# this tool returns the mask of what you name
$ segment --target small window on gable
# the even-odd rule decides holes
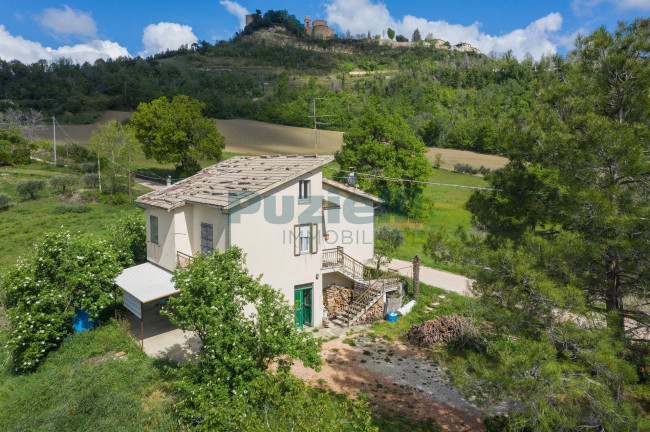
[[[158,217],[156,216],[151,215],[150,218],[150,242],[157,245],[159,244],[158,229]]]
[[[309,200],[310,194],[310,181],[308,180],[300,180],[299,183],[299,201],[305,201]]]

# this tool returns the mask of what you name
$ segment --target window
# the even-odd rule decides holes
[[[298,256],[305,254],[314,254],[318,252],[318,224],[306,224],[302,225],[294,225],[294,255]]]
[[[299,244],[299,248],[300,254],[305,254],[310,253],[310,225],[302,225],[300,227]]]
[[[158,245],[159,244],[158,233],[158,217],[156,216],[151,215],[150,218],[150,242]]]
[[[305,201],[309,200],[310,186],[310,181],[308,180],[303,180],[299,181],[299,201]]]
[[[213,225],[211,224],[201,222],[201,254],[211,254],[213,251]]]

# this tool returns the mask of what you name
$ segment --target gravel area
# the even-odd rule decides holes
[[[406,419],[428,421],[445,430],[460,431],[483,431],[482,416],[478,409],[464,399],[451,387],[444,371],[410,347],[400,343],[377,340],[356,333],[325,342],[322,349],[323,366],[321,371],[317,372],[298,363],[293,366],[292,373],[312,385],[347,394],[351,398],[363,399],[368,402],[370,411],[376,416],[401,417]]]
[[[393,343],[389,345],[363,336],[356,338],[357,346],[367,360],[359,365],[363,368],[381,375],[399,385],[417,392],[436,402],[447,404],[467,411],[477,416],[481,415],[480,411],[466,400],[450,385],[446,371],[402,345]]]

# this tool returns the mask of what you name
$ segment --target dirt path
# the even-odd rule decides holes
[[[419,420],[433,420],[435,424],[446,430],[461,431],[484,431],[480,413],[476,408],[462,398],[450,385],[444,371],[413,350],[403,344],[376,340],[362,336],[356,336],[356,347],[343,343],[341,338],[324,343],[322,354],[324,362],[322,370],[317,372],[299,365],[294,365],[292,373],[313,385],[348,394],[350,397],[366,399],[373,413],[379,416],[399,414],[408,419]]]

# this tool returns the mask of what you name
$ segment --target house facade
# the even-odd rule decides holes
[[[147,265],[171,273],[179,265],[184,265],[199,253],[222,252],[232,246],[239,246],[245,253],[248,270],[255,276],[261,275],[261,281],[278,290],[296,308],[296,323],[300,326],[319,327],[328,313],[324,309],[323,288],[334,285],[352,288],[356,285],[368,288],[370,284],[363,285],[363,265],[374,257],[374,211],[379,199],[356,188],[322,177],[322,167],[334,158],[330,156],[258,156],[254,157],[236,157],[204,169],[195,175],[160,190],[151,192],[138,198],[135,203],[146,211],[147,231]],[[126,298],[129,287],[122,283]],[[136,267],[129,269],[136,279]]]

